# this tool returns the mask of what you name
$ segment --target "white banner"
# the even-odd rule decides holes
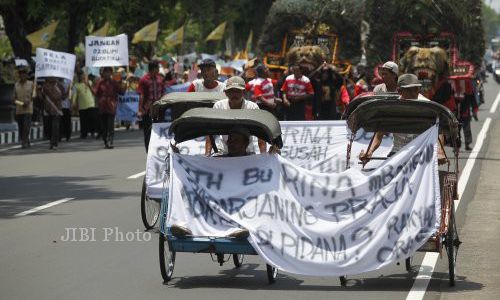
[[[316,173],[299,167],[277,155],[259,155],[231,158],[211,158],[174,154],[171,159],[172,168],[167,220],[167,227],[175,224],[189,228],[195,236],[223,237],[243,227],[250,231],[249,241],[262,258],[268,263],[284,271],[303,275],[326,276],[352,275],[375,270],[413,255],[440,226],[440,194],[437,161],[437,145],[438,127],[433,126],[376,169],[367,173],[353,168],[337,174]]]
[[[129,66],[128,47],[128,39],[126,34],[120,34],[120,35],[108,37],[88,36],[85,37],[85,59],[87,67],[125,66]]]
[[[76,58],[76,56],[72,54],[61,52],[59,52],[41,48],[36,48],[36,62],[35,77],[39,78],[46,77],[53,77],[64,78],[73,81]]]
[[[146,193],[150,198],[161,199],[164,182],[168,179],[169,163],[168,159],[169,155],[170,142],[174,137],[167,134],[171,123],[153,123],[148,151],[146,166],[146,182],[147,188]],[[181,154],[198,155],[204,155],[205,151],[205,138],[201,136],[201,138],[184,142],[177,145],[178,148]]]
[[[287,122],[280,122],[282,130],[282,135],[284,146],[281,150],[281,156],[301,167],[323,173],[338,173],[346,169],[346,155],[348,141],[350,134],[345,121],[309,121],[303,122],[289,121]],[[154,123],[148,151],[146,171],[147,195],[152,198],[161,198],[163,185],[166,175],[165,171],[167,167],[165,161],[168,153],[170,137],[168,135],[168,129],[171,123]],[[351,168],[360,168],[358,156],[361,150],[366,149],[373,134],[359,130],[351,149]],[[199,139],[182,143],[179,148],[182,154],[199,155],[204,155],[205,138]],[[380,146],[373,156],[386,157],[392,146],[392,136],[385,137]],[[367,163],[366,168],[374,168],[383,162],[375,160]]]

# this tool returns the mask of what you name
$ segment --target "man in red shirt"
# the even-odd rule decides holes
[[[99,113],[102,125],[102,135],[106,149],[113,149],[114,127],[114,122],[118,100],[118,95],[123,93],[125,89],[120,83],[111,79],[112,69],[111,67],[104,67],[102,73],[101,78],[96,83],[93,88],[93,93],[98,103]]]
[[[152,119],[150,113],[152,104],[160,99],[165,92],[165,88],[163,79],[159,72],[159,62],[154,60],[148,63],[148,73],[143,76],[140,80],[137,90],[140,95],[138,117],[142,118],[142,124],[144,132],[144,142],[147,153],[148,150],[152,125]]]
[[[286,120],[297,121],[305,120],[306,103],[312,100],[314,93],[312,85],[308,77],[304,76],[302,71],[298,65],[291,65],[290,68],[292,75],[287,76],[281,90],[283,94],[283,103],[285,107],[289,107],[286,113]]]
[[[260,65],[256,68],[257,78],[253,80],[253,87],[254,101],[258,104],[260,109],[266,110],[274,114],[278,102],[282,100],[275,98],[274,88],[276,81],[269,78],[269,72],[268,68],[264,65]]]
[[[201,71],[202,79],[197,79],[192,82],[188,89],[188,92],[224,92],[225,84],[217,80],[218,76],[218,72],[217,71],[215,62],[211,59],[204,59],[198,66]]]

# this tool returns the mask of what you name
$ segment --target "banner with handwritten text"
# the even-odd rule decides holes
[[[301,167],[320,172],[338,173],[346,169],[346,157],[348,141],[350,132],[345,121],[317,121],[311,122],[286,121],[280,122],[284,145],[281,151],[281,156]],[[167,134],[170,123],[154,123],[149,146],[146,168],[147,195],[152,198],[161,198],[162,191],[167,173],[166,159],[168,152],[170,141],[174,137]],[[351,168],[363,168],[359,163],[358,156],[362,149],[366,150],[373,133],[368,133],[360,129],[357,133],[351,149]],[[178,146],[182,154],[201,155],[205,153],[205,142],[203,137],[199,139],[185,142]],[[392,136],[386,136],[373,156],[386,157],[392,147]],[[375,160],[367,163],[366,168],[373,168],[381,164],[381,160]]]
[[[365,172],[355,168],[336,173],[320,173],[301,168],[278,155],[257,155],[241,157],[219,158],[173,154],[171,158],[172,169],[170,181],[167,226],[175,224],[189,228],[195,236],[224,237],[241,228],[249,229],[249,242],[266,262],[284,271],[303,275],[326,276],[352,275],[375,270],[413,255],[439,227],[440,213],[440,194],[437,161],[437,146],[438,128],[434,125],[373,171]]]

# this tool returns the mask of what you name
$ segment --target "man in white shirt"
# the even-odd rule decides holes
[[[383,81],[383,83],[376,85],[373,91],[375,94],[382,93],[393,93],[397,92],[397,88],[398,74],[399,71],[398,66],[395,62],[388,61],[382,65],[378,70],[379,74]]]
[[[403,74],[398,79],[397,86],[398,84],[398,91],[400,95],[400,99],[405,101],[418,100],[422,100],[431,101],[418,93],[421,86],[417,76],[413,74]],[[397,152],[419,135],[417,134],[397,133],[393,133],[394,140],[393,141],[393,147],[389,156],[390,156]],[[386,132],[376,132],[370,147],[366,153],[363,149],[359,155],[359,159],[363,162],[369,161],[376,149],[379,147]],[[446,158],[442,147],[438,146],[438,163],[442,164],[446,162]],[[439,135],[439,139],[443,145],[444,137],[445,136]]]
[[[244,99],[243,96],[245,89],[245,81],[240,76],[233,76],[226,81],[224,92],[228,98],[226,99],[220,100],[214,104],[213,109],[260,109],[256,103]],[[227,136],[219,136],[219,137],[216,143],[218,150],[221,154],[227,154]],[[247,153],[257,153],[257,142],[255,137],[251,137],[249,145],[247,149]],[[205,155],[209,156],[212,149],[211,139],[207,138],[205,148]],[[266,152],[266,144],[263,140],[258,140],[258,147],[261,153]]]
[[[215,62],[211,59],[204,59],[198,66],[201,71],[202,79],[197,79],[192,82],[188,89],[188,92],[220,92],[224,91],[224,83],[217,80],[218,74]]]

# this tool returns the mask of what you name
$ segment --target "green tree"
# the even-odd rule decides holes
[[[495,10],[483,3],[482,10],[483,8],[483,24],[487,41],[489,41],[497,36],[500,29],[500,14],[495,11]]]
[[[484,32],[481,12],[482,0],[456,0],[452,1],[444,0],[366,0],[366,9],[365,19],[370,25],[370,33],[368,37],[367,58],[369,65],[373,66],[391,58],[393,34],[406,31],[424,36],[431,34],[438,34],[442,32],[454,32],[461,58],[470,61],[476,65],[480,64],[484,51]]]

